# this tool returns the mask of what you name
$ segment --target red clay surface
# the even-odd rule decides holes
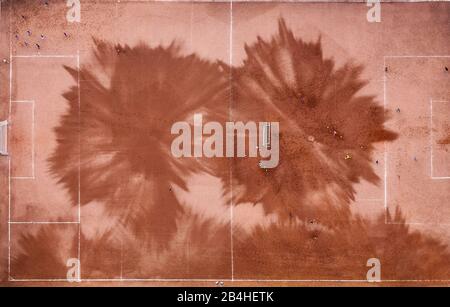
[[[9,156],[0,158],[0,279],[3,285],[66,284],[69,259],[79,259],[81,285],[103,284],[132,285],[215,285],[220,279],[227,285],[366,285],[367,259],[380,259],[382,284],[448,285],[450,280],[450,72],[450,3],[382,3],[381,23],[368,23],[366,3],[216,3],[81,1],[81,22],[67,23],[65,1],[2,1],[0,25],[0,62],[0,120],[9,119]],[[205,121],[276,121],[280,123],[280,164],[267,172],[258,167],[259,158],[175,158],[170,153],[172,123],[182,120],[191,121],[194,113],[202,113]]]

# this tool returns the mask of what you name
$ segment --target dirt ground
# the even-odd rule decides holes
[[[364,2],[333,3],[283,2],[206,2],[81,0],[79,21],[69,22],[66,0],[1,1],[0,42],[0,120],[8,119],[8,156],[0,156],[0,280],[3,285],[75,285],[214,286],[221,280],[225,286],[367,285],[368,260],[375,257],[381,263],[381,285],[449,285],[450,279],[450,60],[450,2],[381,3],[381,22],[368,22],[367,14],[370,7]],[[280,163],[275,169],[260,169],[257,157],[175,158],[171,153],[171,125],[178,121],[192,122],[193,115],[202,113],[205,121],[280,122]],[[82,283],[68,283],[69,276]]]

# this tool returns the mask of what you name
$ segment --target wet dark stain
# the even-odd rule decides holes
[[[443,145],[447,145],[450,144],[450,126],[445,126],[444,129],[444,135],[446,135],[446,136],[438,140],[437,139],[437,144]]]
[[[445,280],[450,272],[447,247],[432,237],[410,229],[398,208],[394,214],[379,215],[377,219],[371,220],[348,214],[340,215],[344,218],[331,229],[316,230],[310,231],[309,226],[297,223],[276,223],[266,227],[258,227],[249,234],[238,231],[235,233],[234,254],[235,278],[290,279],[348,279],[365,280],[368,269],[366,263],[369,258],[378,258],[381,263],[382,280]],[[230,247],[227,243],[230,234],[228,225],[219,225],[190,216],[183,224],[185,229],[176,243],[156,257],[150,255],[155,252],[143,248],[142,241],[126,234],[112,231],[89,239],[81,237],[82,247],[81,258],[83,278],[153,278],[157,277],[168,278],[230,278]],[[23,278],[30,277],[65,278],[67,270],[66,262],[68,257],[77,257],[76,240],[69,252],[64,255],[49,246],[63,246],[67,244],[68,236],[57,232],[50,225],[44,225],[35,235],[23,234],[18,241],[19,252],[13,259],[12,264],[13,272]]]

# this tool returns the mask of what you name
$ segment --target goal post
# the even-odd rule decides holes
[[[5,121],[0,121],[0,155],[8,155],[7,140],[7,133],[8,127],[8,123],[5,119]]]

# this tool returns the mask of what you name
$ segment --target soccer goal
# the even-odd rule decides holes
[[[7,126],[8,124],[6,120],[4,121],[0,121],[0,155],[6,155],[8,154],[7,149],[7,131],[8,127]]]

